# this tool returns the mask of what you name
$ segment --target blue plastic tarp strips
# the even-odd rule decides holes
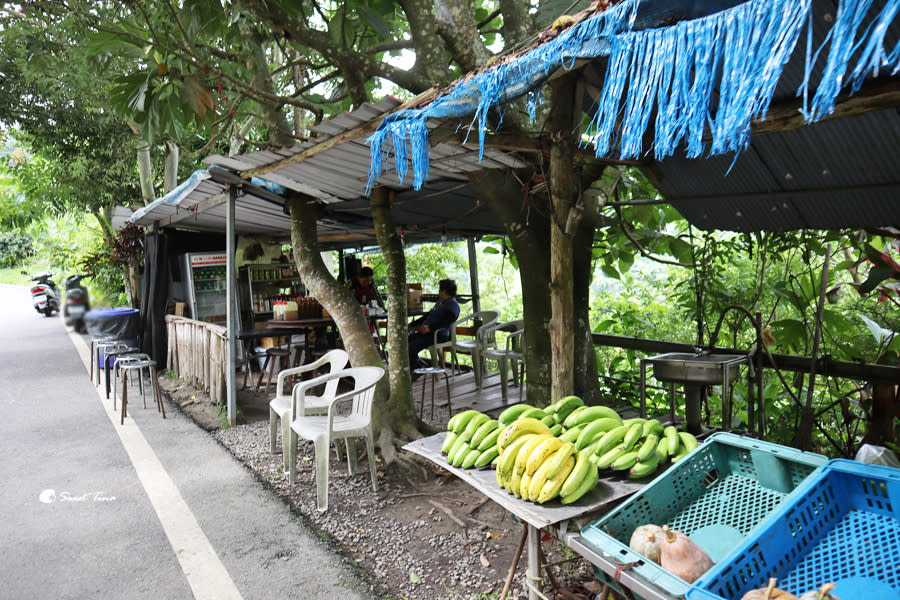
[[[112,308],[95,309],[85,313],[85,322],[88,332],[92,338],[111,337],[124,340],[135,340],[140,337],[141,327],[140,310],[129,307],[116,307]]]

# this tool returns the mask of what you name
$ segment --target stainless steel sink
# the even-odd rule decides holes
[[[731,354],[713,354],[667,353],[646,359],[653,367],[654,377],[658,380],[667,382],[703,385],[714,385],[721,384],[725,381],[733,381],[740,375],[740,366],[746,362],[746,356]]]

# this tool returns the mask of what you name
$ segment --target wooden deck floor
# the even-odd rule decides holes
[[[500,375],[495,372],[487,376],[481,390],[477,389],[474,373],[469,371],[449,377],[450,399],[453,414],[470,409],[478,410],[495,418],[507,405],[519,403],[519,386],[508,387],[508,403],[503,401]],[[430,415],[431,387],[431,377],[423,377],[413,383],[412,390],[413,398],[418,408],[422,397],[423,385],[428,385],[425,394],[425,406],[424,417],[427,422]],[[448,402],[447,388],[442,377],[437,379],[434,387],[435,407],[446,409]],[[523,387],[521,397],[525,401],[526,394]],[[435,422],[439,416],[435,414]]]

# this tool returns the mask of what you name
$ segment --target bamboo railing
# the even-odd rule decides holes
[[[226,342],[227,332],[226,328],[215,324],[167,314],[165,318],[167,329],[167,364],[174,372],[176,376],[208,392],[211,401],[216,404],[225,402],[226,388]]]

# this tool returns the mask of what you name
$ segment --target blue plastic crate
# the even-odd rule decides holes
[[[823,456],[728,433],[715,433],[697,448],[607,515],[583,528],[580,534],[588,546],[598,551],[603,568],[595,568],[595,577],[621,592],[623,587],[615,579],[616,568],[629,564],[628,574],[639,582],[640,591],[634,586],[627,586],[633,594],[641,598],[682,598],[690,586],[687,582],[628,548],[631,534],[639,526],[645,524],[667,525],[686,534],[706,551],[714,562],[720,560],[741,543],[746,536],[772,513],[805,480],[828,460]]]
[[[863,464],[843,459],[836,459],[829,462],[813,477],[761,527],[745,540],[734,552],[695,582],[687,594],[688,600],[738,600],[749,590],[766,586],[771,576],[777,578],[777,587],[798,596],[827,582],[836,583],[834,594],[843,600],[900,600],[900,470],[888,467]]]

